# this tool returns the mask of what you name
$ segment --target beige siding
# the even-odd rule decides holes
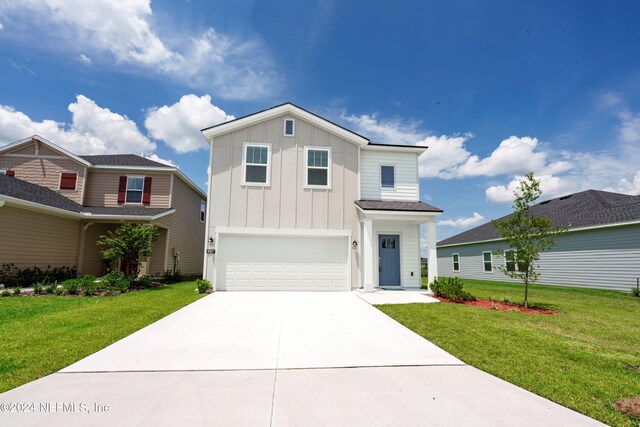
[[[95,223],[87,228],[85,236],[85,240],[83,260],[83,266],[79,270],[80,273],[85,274],[90,274],[98,276],[106,275],[105,265],[102,259],[101,252],[106,247],[98,246],[96,243],[100,236],[105,235],[109,231],[115,230],[120,224],[106,223]]]
[[[416,153],[363,150],[361,154],[361,197],[365,200],[406,200],[415,201],[419,200],[418,167],[418,157]],[[395,188],[381,188],[380,175],[380,165],[395,166]]]
[[[147,207],[156,208],[166,208],[170,207],[171,182],[171,173],[136,173],[120,171],[112,171],[90,170],[87,180],[87,187],[84,204],[87,206],[100,206],[113,207],[122,206],[117,203],[119,184],[119,177],[123,175],[152,177],[150,205]]]
[[[153,243],[152,250],[153,252],[150,258],[149,270],[148,273],[154,275],[162,273],[168,269],[168,266],[166,264],[167,256],[168,230],[164,228],[159,228],[159,239]]]
[[[59,267],[64,266],[71,267],[76,265],[80,228],[80,221],[45,214],[13,207],[8,204],[0,208],[0,263],[14,263],[17,267],[22,268],[37,266],[44,269],[49,265],[53,267]]]
[[[57,158],[30,157],[10,155],[5,154],[0,156],[0,169],[6,170],[10,169],[15,171],[15,177],[22,180],[51,189],[68,198],[78,203],[82,203],[82,191],[85,179],[85,170],[84,166],[69,158],[60,156]],[[78,174],[76,186],[76,190],[59,190],[60,176],[61,172],[72,172]],[[21,150],[31,149],[33,152],[33,144]]]
[[[210,219],[211,235],[217,226],[306,229],[344,229],[351,230],[353,238],[359,239],[359,224],[354,202],[358,197],[358,146],[297,117],[293,117],[296,121],[295,137],[283,137],[283,120],[292,116],[284,115],[215,138],[213,142],[211,190],[212,210]],[[242,186],[243,145],[247,142],[270,143],[272,149],[271,156],[270,183],[269,187]],[[306,176],[304,146],[329,146],[332,150],[332,189],[315,189],[303,188]],[[352,254],[352,285],[357,288],[359,281],[358,273],[359,254],[354,250]]]
[[[181,178],[175,176],[173,182],[173,194],[172,207],[176,209],[174,213],[155,222],[160,226],[168,229],[168,254],[165,269],[173,269],[174,263],[174,248],[181,254],[176,267],[184,274],[194,274],[201,275],[204,257],[205,229],[205,224],[199,220],[200,206],[200,201],[205,199],[185,183]],[[152,254],[152,268],[156,268],[156,262]],[[158,272],[152,270],[152,274]]]

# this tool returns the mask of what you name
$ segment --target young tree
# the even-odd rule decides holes
[[[104,246],[108,248],[102,251],[102,258],[111,263],[111,262],[121,259],[124,274],[131,280],[135,280],[139,274],[141,259],[152,255],[152,243],[159,238],[159,233],[156,225],[148,225],[124,223],[114,231],[109,231],[98,239],[97,245]]]
[[[514,258],[507,261],[514,268],[507,268],[507,266],[499,266],[498,268],[510,277],[522,280],[525,289],[524,298],[524,306],[528,308],[528,286],[530,282],[535,282],[539,276],[536,263],[539,259],[539,253],[555,246],[555,238],[565,232],[566,228],[555,226],[547,216],[534,216],[530,214],[530,208],[542,194],[539,181],[534,178],[533,172],[529,172],[524,179],[520,181],[518,188],[514,192],[515,198],[513,206],[513,214],[502,220],[491,220],[500,235],[514,252],[510,252]],[[504,251],[498,250],[497,252],[500,256]]]

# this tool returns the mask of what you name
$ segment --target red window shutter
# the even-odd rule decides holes
[[[14,177],[15,175],[15,171],[11,170],[7,170],[5,174],[7,175],[5,176]]]
[[[76,190],[77,174],[75,173],[63,173],[61,174],[60,185],[60,190]]]
[[[118,204],[124,204],[125,202],[126,189],[127,181],[127,177],[125,176],[120,176],[119,183],[118,200]]]
[[[151,188],[152,178],[150,177],[146,177],[144,178],[143,197],[143,204],[146,205],[150,204]]]

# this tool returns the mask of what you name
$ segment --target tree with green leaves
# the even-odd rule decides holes
[[[529,172],[519,183],[518,187],[514,192],[515,197],[512,214],[501,220],[492,220],[493,225],[509,247],[506,265],[496,267],[512,278],[520,279],[524,285],[524,306],[528,308],[528,287],[530,282],[535,282],[539,276],[536,264],[540,257],[540,253],[555,246],[555,238],[566,232],[566,228],[555,226],[547,216],[535,216],[530,213],[530,208],[542,194],[539,180],[535,179],[533,172]],[[497,250],[497,255],[503,255],[505,251]]]
[[[101,251],[103,259],[110,263],[120,259],[123,272],[129,280],[133,280],[137,279],[140,269],[141,259],[148,257],[152,254],[152,243],[159,238],[159,233],[156,225],[148,225],[124,223],[114,231],[109,231],[97,240],[97,245],[108,247]]]

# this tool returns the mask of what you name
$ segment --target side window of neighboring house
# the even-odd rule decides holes
[[[453,271],[455,272],[459,272],[460,270],[460,264],[459,255],[458,253],[454,253],[453,255],[452,253]]]
[[[516,254],[515,250],[508,250],[504,252],[505,256],[505,266],[507,271],[511,271],[512,272],[517,270],[516,259]]]
[[[484,272],[491,272],[493,271],[492,264],[492,252],[488,251],[484,251],[483,254],[483,268]]]
[[[77,182],[77,173],[66,173],[64,172],[60,174],[59,189],[62,190],[76,190]]]
[[[315,188],[331,188],[331,175],[330,171],[331,159],[331,148],[309,147],[305,147],[306,172],[305,181],[305,186]]]
[[[206,210],[206,202],[203,200],[201,200],[200,203],[200,220],[201,222],[205,222]]]
[[[120,176],[118,196],[118,204],[139,204],[150,205],[152,177],[130,176]]]
[[[293,119],[285,119],[283,129],[284,127],[284,136],[295,136],[295,120]]]
[[[382,165],[380,166],[381,188],[395,188],[395,167],[393,166]]]
[[[268,144],[254,144],[248,143],[244,145],[243,170],[243,185],[269,186],[270,168],[271,146]]]

